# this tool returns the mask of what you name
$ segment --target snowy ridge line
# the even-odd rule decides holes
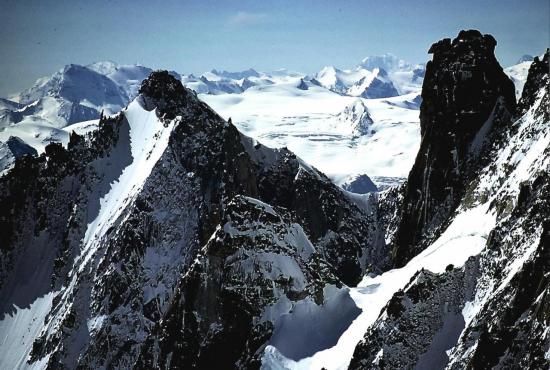
[[[111,183],[111,190],[100,199],[100,207],[97,217],[89,223],[84,237],[82,241],[82,250],[76,258],[71,271],[70,282],[62,294],[60,302],[64,305],[69,304],[70,298],[74,291],[79,276],[87,268],[94,269],[90,264],[91,258],[98,258],[100,242],[105,234],[120,218],[142,188],[153,168],[166,149],[170,135],[179,119],[179,117],[169,122],[166,126],[156,115],[156,110],[145,111],[135,99],[123,113],[125,120],[120,128],[121,131],[128,130],[129,141],[125,141],[122,136],[113,150],[116,155],[118,149],[124,149],[130,152],[132,162],[124,168],[118,179]],[[41,335],[48,333],[48,336],[58,330],[69,310],[59,310],[42,330]],[[49,354],[44,358],[32,364],[33,368],[41,368],[40,364],[47,363]],[[26,349],[26,353],[30,353],[30,347]],[[89,282],[84,282],[84,286],[89,285]]]
[[[118,218],[139,192],[143,186],[152,169],[166,149],[170,135],[175,125],[176,120],[171,121],[167,127],[157,118],[156,109],[150,112],[145,111],[135,99],[123,113],[129,126],[131,154],[133,159],[132,163],[124,169],[119,178],[113,183],[110,191],[100,200],[101,206],[98,216],[88,226],[83,242],[85,246],[82,253],[84,258],[75,260],[75,266],[79,266],[80,272],[86,264],[94,251],[94,244],[98,244],[100,240],[108,229]]]

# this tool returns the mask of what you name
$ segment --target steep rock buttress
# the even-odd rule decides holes
[[[399,224],[392,253],[395,266],[400,267],[422,250],[427,240],[434,238],[458,204],[472,176],[479,167],[484,148],[497,127],[509,125],[516,108],[514,85],[504,73],[494,55],[496,41],[491,35],[483,35],[477,30],[460,31],[455,40],[444,39],[432,45],[429,51],[433,56],[433,60],[428,62],[423,85],[420,117],[422,142],[414,164],[408,178]]]

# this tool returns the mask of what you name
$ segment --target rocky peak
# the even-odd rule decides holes
[[[169,119],[173,119],[186,108],[192,103],[197,103],[198,99],[195,93],[183,86],[182,83],[167,71],[155,71],[150,74],[148,78],[143,81],[139,91],[142,96],[142,101],[146,108],[151,108],[156,107],[164,118]]]
[[[499,128],[508,126],[516,107],[514,85],[505,74],[494,55],[496,40],[490,35],[483,35],[477,30],[460,31],[455,40],[443,39],[433,44],[429,50],[434,59],[428,62],[423,85],[420,118],[422,141],[415,163],[409,175],[405,195],[401,222],[397,232],[393,258],[396,265],[401,266],[423,248],[417,245],[422,236],[434,236],[457,205],[469,180],[479,166],[484,151]]]
[[[547,49],[542,59],[535,57],[529,69],[528,75],[518,106],[518,111],[521,113],[525,113],[533,104],[537,98],[537,93],[542,87],[547,86],[548,88],[549,81],[548,77],[549,69],[549,59],[550,49]],[[546,111],[548,113],[548,105]]]
[[[475,135],[490,113],[498,97],[502,97],[509,112],[515,112],[514,85],[505,74],[495,57],[494,52],[496,41],[490,34],[483,35],[477,30],[462,30],[454,40],[444,39],[433,44],[429,50],[434,59],[427,64],[422,96],[424,102],[421,107],[421,126],[423,136],[429,126],[437,124],[439,126],[446,124],[455,128],[460,127],[463,132]],[[450,115],[441,120],[436,113],[438,112]]]
[[[24,155],[37,156],[37,150],[27,144],[22,140],[18,137],[14,136],[10,136],[6,143],[6,144],[15,158],[18,158]]]
[[[525,62],[532,62],[534,59],[533,55],[525,54],[521,57],[520,57],[516,63],[517,64],[519,64]]]

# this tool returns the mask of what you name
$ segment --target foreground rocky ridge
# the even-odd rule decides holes
[[[482,35],[478,30],[460,31],[455,40],[444,39],[432,45],[429,52],[433,54],[433,60],[428,62],[422,92],[422,100],[420,116],[422,142],[415,162],[408,178],[399,226],[397,230],[393,255],[394,264],[399,268],[421,251],[439,232],[460,201],[468,184],[475,176],[483,161],[488,144],[499,140],[498,135],[511,124],[511,118],[516,109],[514,85],[504,73],[494,55],[495,39],[489,35]]]
[[[345,283],[355,284],[368,268],[379,269],[376,257],[384,254],[377,226],[367,208],[287,150],[271,150],[241,134],[166,72],[155,72],[143,83],[138,97],[122,114],[102,118],[98,129],[88,139],[72,134],[67,150],[59,144],[50,144],[42,156],[18,158],[14,168],[0,180],[2,244],[0,278],[3,315],[19,315],[18,307],[33,307],[44,296],[38,325],[28,323],[32,333],[18,353],[4,359],[6,366],[28,362],[32,366],[53,368],[128,367],[148,363],[169,368],[189,362],[199,365],[212,360],[210,352],[219,347],[220,334],[240,339],[217,363],[228,366],[238,360],[243,368],[258,361],[257,350],[268,341],[280,315],[290,310],[297,302],[320,307],[335,297],[346,298]],[[180,315],[196,318],[196,324],[188,317],[183,328],[167,325]],[[206,311],[199,317],[185,307],[200,307]],[[354,316],[355,305],[350,304],[350,317]],[[238,321],[230,315],[238,311]],[[183,345],[189,352],[179,352]],[[199,348],[195,341],[202,337]]]
[[[548,51],[542,60],[532,65],[521,101],[521,117],[509,126],[497,127],[503,140],[494,141],[487,154],[492,158],[468,188],[456,211],[458,215],[479,207],[487,208],[486,212],[495,216],[495,222],[486,237],[485,247],[479,255],[471,257],[463,267],[448,266],[445,272],[438,274],[427,271],[419,271],[405,287],[394,295],[365,334],[363,341],[356,348],[349,369],[412,368],[480,369],[493,368],[518,368],[543,369],[548,367],[548,353],[550,346],[548,309],[550,289],[549,225],[547,219],[550,212],[550,136]]]

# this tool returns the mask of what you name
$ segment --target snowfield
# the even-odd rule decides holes
[[[355,175],[368,174],[378,186],[377,177],[388,177],[405,178],[413,164],[420,142],[418,100],[418,92],[396,97],[376,99],[366,99],[340,95],[315,85],[308,86],[308,90],[297,89],[301,79],[295,78],[290,81],[262,87],[253,87],[240,94],[210,95],[202,94],[198,96],[226,119],[231,118],[233,123],[243,132],[268,146],[277,148],[286,147],[331,178],[339,185]],[[365,105],[373,122],[365,135],[357,136],[353,133],[353,123],[341,117],[346,108],[355,105],[358,99]]]

